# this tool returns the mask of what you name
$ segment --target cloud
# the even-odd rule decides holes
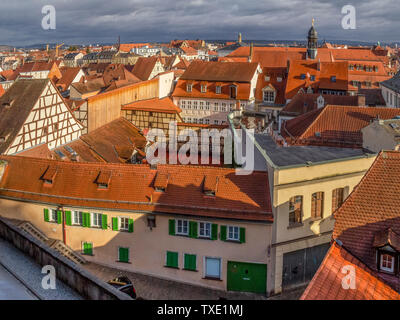
[[[397,31],[400,27],[398,0],[353,0],[351,4],[355,6],[357,15],[357,30],[344,30],[341,26],[342,15],[341,8],[345,5],[350,4],[348,0],[218,0],[56,0],[20,0],[18,1],[2,1],[0,13],[0,44],[25,45],[50,42],[83,43],[116,42],[119,34],[123,42],[136,41],[167,41],[178,38],[227,39],[235,39],[238,32],[242,32],[244,39],[259,40],[277,40],[281,39],[304,40],[313,16],[316,20],[316,26],[321,39],[333,39],[371,41],[400,41]],[[41,29],[42,7],[48,4],[54,5],[57,13],[57,30],[46,30]]]

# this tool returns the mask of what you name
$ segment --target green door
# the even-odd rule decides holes
[[[260,264],[248,263],[236,262],[228,261],[227,287],[229,292],[230,291],[251,292],[256,293],[266,293],[267,264]]]

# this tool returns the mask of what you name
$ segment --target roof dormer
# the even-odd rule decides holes
[[[373,247],[376,249],[377,265],[378,270],[384,272],[384,273],[397,274],[399,270],[398,260],[400,256],[400,235],[396,233],[390,228],[389,228],[375,234],[374,238]]]
[[[97,184],[99,190],[100,189],[105,190],[109,188],[110,183],[112,174],[111,173],[110,171],[100,171],[96,179],[95,183]]]
[[[165,173],[162,173],[158,172],[155,179],[154,184],[154,188],[156,192],[165,192],[167,188],[169,179],[169,175]]]
[[[43,180],[44,184],[50,186],[55,182],[55,178],[57,174],[58,168],[55,166],[51,165],[47,167],[47,168],[43,175],[42,174],[41,180]]]
[[[203,193],[207,196],[215,197],[216,195],[217,190],[218,186],[218,182],[219,178],[216,176],[212,176],[206,175],[204,179],[203,188]]]

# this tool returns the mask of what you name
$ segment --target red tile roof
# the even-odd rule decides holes
[[[328,105],[326,107],[312,111],[290,120],[284,122],[281,129],[281,134],[289,144],[296,145],[315,145],[345,147],[356,147],[361,148],[363,143],[361,129],[369,125],[371,121],[378,117],[384,120],[391,119],[400,114],[400,109],[392,108],[359,107],[351,106],[340,106]]]
[[[162,99],[156,98],[144,100],[136,101],[122,106],[121,109],[124,110],[136,110],[149,111],[165,113],[180,113],[181,109],[174,104],[172,100],[168,97]]]
[[[258,63],[236,62],[229,63],[219,62],[215,62],[193,61],[188,67],[186,71],[181,78],[183,80],[212,81],[231,82],[250,82],[254,76],[256,72],[258,67]]]
[[[81,69],[82,68],[76,67],[61,67],[60,70],[62,77],[56,82],[56,86],[62,88],[62,90],[67,90],[70,86],[78,74]],[[80,80],[79,78],[78,81]]]
[[[303,300],[400,300],[400,294],[394,290],[380,279],[376,273],[345,249],[334,242],[329,250],[325,258],[317,272],[300,299]],[[356,289],[344,289],[342,285],[342,280],[349,272],[342,273],[343,268],[350,266],[355,269],[356,283]]]
[[[377,235],[386,230],[390,229],[397,234],[400,234],[400,199],[399,195],[400,189],[399,185],[400,177],[400,152],[392,151],[382,151],[377,158],[369,170],[344,203],[334,214],[335,220],[335,224],[333,234],[333,238],[341,241],[343,246],[372,269],[377,271],[376,254],[374,246]],[[380,274],[394,289],[399,290],[400,288],[398,276],[392,276],[388,274]]]
[[[151,46],[150,45],[149,43],[122,43],[124,44],[120,44],[119,50],[123,52],[129,52],[134,48],[139,48],[147,46]]]
[[[149,80],[149,78],[156,64],[159,59],[156,55],[152,57],[139,57],[132,70],[132,73],[139,79],[144,81]]]
[[[236,175],[235,170],[215,167],[202,167],[171,165],[159,165],[155,171],[147,165],[109,164],[69,162],[10,156],[1,156],[0,159],[8,162],[0,184],[0,196],[25,201],[35,201],[43,203],[53,203],[58,205],[113,209],[133,211],[157,212],[256,221],[272,223],[273,219],[267,173],[261,172],[255,172],[248,176]],[[203,180],[207,177],[218,177],[218,187],[215,197],[208,197],[203,193]],[[157,174],[169,175],[168,186],[163,193],[155,192],[153,185],[154,180]],[[101,171],[107,171],[111,173],[110,183],[108,189],[99,191],[95,181]],[[51,187],[45,186],[41,178],[49,166],[57,167],[57,173]]]

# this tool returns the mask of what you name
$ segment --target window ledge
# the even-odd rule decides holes
[[[304,226],[304,224],[302,223],[294,223],[296,224],[292,224],[287,227],[288,230],[291,229],[299,228]]]
[[[116,260],[116,262],[121,263],[128,264],[132,264],[132,263],[128,261],[128,262]]]
[[[176,267],[164,265],[165,268],[173,269],[178,270],[181,268],[177,267]]]
[[[198,272],[198,270],[187,269],[183,268],[182,270],[192,272]]]
[[[219,278],[209,277],[205,276],[207,277],[203,277],[202,279],[207,280],[218,281],[222,282],[223,280]]]
[[[236,240],[228,239],[226,240],[225,241],[225,242],[239,244],[243,243],[239,241],[241,240]]]

